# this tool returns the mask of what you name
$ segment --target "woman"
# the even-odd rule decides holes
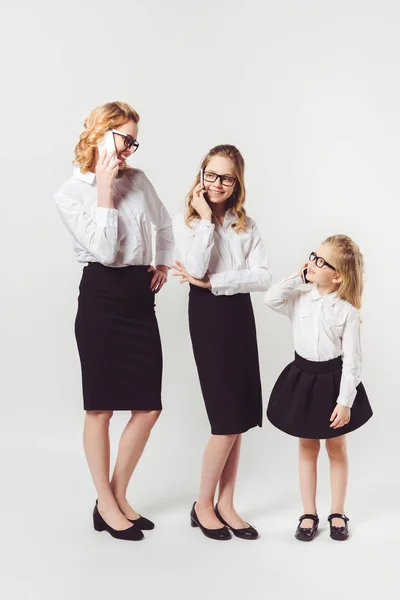
[[[144,537],[142,531],[153,528],[154,524],[137,513],[128,503],[126,493],[131,476],[141,456],[151,431],[161,412],[162,351],[157,322],[154,310],[154,294],[159,292],[167,280],[173,244],[172,228],[170,218],[153,187],[142,171],[128,167],[125,160],[140,146],[137,141],[139,116],[133,108],[123,102],[112,102],[94,109],[84,123],[84,130],[75,149],[75,169],[71,178],[56,195],[56,201],[63,221],[74,239],[74,250],[78,261],[87,264],[83,269],[75,328],[76,337],[81,363],[85,415],[84,444],[86,456],[98,497],[93,513],[94,527],[97,531],[107,531],[117,539],[139,540]],[[132,415],[121,436],[118,455],[111,481],[109,475],[110,463],[109,423],[114,410],[130,410]],[[116,152],[99,152],[98,145],[111,130]],[[151,223],[156,227],[156,267],[152,267],[152,240]]]
[[[181,261],[173,265],[182,281],[190,283],[189,306],[189,325],[195,359],[212,434],[205,450],[199,498],[191,510],[191,524],[212,539],[223,540],[231,538],[230,530],[238,537],[245,539],[257,539],[258,532],[239,516],[234,507],[234,492],[240,454],[241,434],[253,427],[262,425],[262,402],[256,332],[250,292],[267,290],[272,279],[266,265],[266,257],[260,235],[254,221],[247,216],[245,209],[244,161],[239,151],[232,145],[221,145],[212,149],[204,159],[194,185],[189,194],[186,213],[175,215],[173,223],[176,242]],[[216,488],[219,483],[218,505],[213,506]]]

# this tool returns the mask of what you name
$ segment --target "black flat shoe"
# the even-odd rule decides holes
[[[248,527],[239,529],[235,529],[224,520],[220,513],[218,509],[218,503],[215,507],[215,512],[218,519],[228,528],[229,528],[236,537],[243,539],[253,540],[258,538],[259,536],[258,532],[253,526],[249,525]]]
[[[142,531],[147,530],[152,530],[155,528],[155,524],[147,518],[141,516],[137,519],[128,519],[128,520]]]
[[[191,527],[199,527],[203,534],[207,537],[211,539],[218,540],[227,540],[231,539],[231,535],[227,527],[225,526],[221,528],[215,529],[208,529],[204,527],[200,522],[195,511],[195,507],[196,501],[193,505],[190,515],[191,523]]]
[[[317,515],[309,514],[303,514],[299,519],[299,524],[295,533],[295,538],[301,541],[308,542],[313,540],[316,534],[318,529],[319,519]],[[301,524],[304,519],[309,519],[313,520],[314,524],[311,528],[305,528],[301,527]]]
[[[339,541],[343,541],[349,538],[349,533],[347,523],[349,519],[346,515],[337,513],[332,513],[334,514],[329,515],[328,519],[330,526],[330,537],[335,540]],[[344,526],[340,527],[334,526],[332,524],[332,519],[339,518],[344,521]]]
[[[106,531],[113,537],[121,540],[138,541],[142,540],[144,536],[142,532],[136,525],[132,525],[132,526],[125,530],[116,530],[109,526],[100,514],[98,510],[97,501],[93,511],[93,519],[94,529],[99,532]]]

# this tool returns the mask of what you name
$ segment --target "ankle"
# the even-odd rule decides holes
[[[213,510],[214,508],[213,501],[211,500],[205,500],[199,499],[195,504],[195,508],[198,508],[204,510]]]

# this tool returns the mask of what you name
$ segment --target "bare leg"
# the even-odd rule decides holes
[[[138,519],[140,515],[131,507],[126,498],[127,489],[132,475],[141,457],[153,427],[160,415],[160,411],[132,411],[132,415],[122,434],[119,444],[119,449],[116,463],[111,482],[111,487],[118,505],[122,513],[129,519]]]
[[[233,502],[239,462],[241,447],[242,435],[239,434],[233,446],[223,469],[219,482],[218,509],[225,521],[235,529],[240,529],[248,527],[248,523],[241,518],[237,513],[234,507]]]
[[[119,508],[114,497],[109,481],[110,461],[109,423],[113,414],[112,411],[87,411],[85,416],[84,433],[84,446],[86,457],[95,487],[97,491],[98,501],[98,510],[108,525],[117,530],[123,530],[131,527],[131,523],[124,517]]]
[[[217,485],[226,462],[234,444],[235,444],[237,437],[236,433],[231,435],[212,435],[209,440],[204,453],[199,497],[195,507],[196,513],[202,525],[209,529],[217,529],[223,526],[215,514],[214,507],[214,499]]]
[[[348,461],[346,440],[346,436],[345,435],[326,440],[326,448],[328,453],[330,464],[331,496],[332,495],[331,513],[337,513],[344,514],[344,507],[347,488],[348,474]],[[332,525],[339,527],[343,527],[343,520],[336,518],[332,520]]]
[[[314,439],[300,438],[299,443],[299,477],[301,494],[303,505],[303,510],[304,514],[317,514],[316,503],[317,473],[317,463],[320,447],[320,441]],[[305,528],[311,528],[314,524],[311,519],[303,519],[301,526]]]

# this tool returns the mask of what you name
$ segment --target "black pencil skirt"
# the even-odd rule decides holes
[[[256,331],[250,294],[239,294],[228,296],[216,296],[208,290],[191,285],[189,296],[189,325],[194,355],[203,396],[212,432],[217,435],[242,433],[256,426],[262,426],[262,399]]]
[[[75,324],[76,339],[81,363],[84,410],[161,410],[162,348],[155,312],[154,294],[150,288],[150,284],[153,274],[147,270],[149,266],[107,267],[99,263],[90,263],[84,267],[79,290],[78,309]]]
[[[351,432],[359,428],[369,420],[373,413],[364,387],[361,382],[357,387],[357,394],[351,409],[351,417],[349,423],[342,427],[335,429],[330,428],[330,417],[336,405],[339,394],[342,371],[342,361],[341,357],[327,361],[317,362],[307,360],[295,353],[295,360],[286,367],[279,377],[272,391],[267,410],[267,417],[274,426],[288,434],[301,438],[326,439],[340,436]]]

